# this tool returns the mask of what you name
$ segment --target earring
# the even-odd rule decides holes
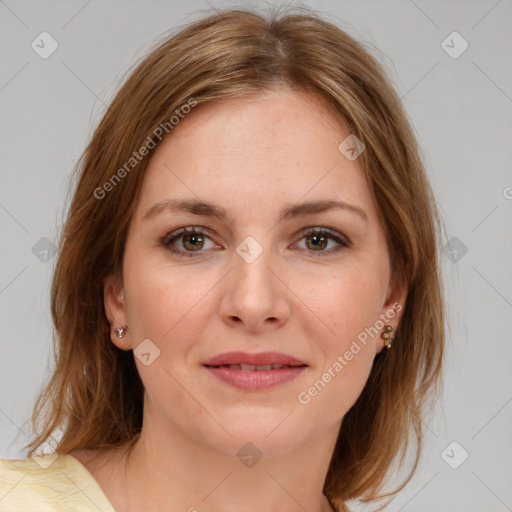
[[[389,325],[385,325],[383,330],[381,334],[381,338],[385,340],[385,344],[388,349],[390,349],[393,342],[396,336],[398,331],[391,326]]]
[[[118,328],[114,328],[113,330],[116,334],[118,338],[122,338],[125,334],[128,327],[127,325],[123,325],[122,327]]]

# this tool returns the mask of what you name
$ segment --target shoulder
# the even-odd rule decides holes
[[[13,459],[0,459],[0,512],[17,512],[21,510],[52,512],[58,512],[72,510],[80,512],[99,509],[105,512],[115,512],[102,492],[98,484],[79,461],[71,455],[54,453],[41,456],[34,456],[19,460]]]

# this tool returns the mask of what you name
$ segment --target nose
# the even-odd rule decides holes
[[[220,313],[224,322],[231,327],[235,327],[248,332],[265,332],[276,329],[284,325],[288,321],[291,309],[288,297],[289,293],[286,286],[278,275],[280,274],[276,258],[272,256],[271,250],[264,250],[255,260],[243,257],[243,253],[233,252],[233,268],[224,281],[224,288],[220,308]]]

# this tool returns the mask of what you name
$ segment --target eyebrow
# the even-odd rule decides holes
[[[147,210],[143,217],[144,220],[154,217],[164,212],[177,213],[183,212],[201,216],[213,217],[223,221],[228,221],[230,217],[224,207],[196,199],[175,199],[169,198],[156,203]],[[342,209],[356,214],[362,218],[365,222],[368,222],[368,217],[365,211],[361,208],[343,201],[333,200],[317,200],[291,205],[286,205],[281,212],[280,220],[287,220],[306,216],[325,212],[335,209]]]

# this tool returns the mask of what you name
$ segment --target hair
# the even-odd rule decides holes
[[[440,218],[413,130],[399,98],[381,65],[365,46],[344,31],[305,8],[264,15],[239,8],[221,11],[193,22],[158,43],[133,69],[105,112],[76,167],[76,185],[60,241],[58,258],[51,288],[51,310],[54,327],[54,370],[35,404],[31,419],[35,437],[27,446],[30,455],[58,429],[62,434],[55,451],[66,454],[74,449],[132,444],[141,430],[144,390],[131,352],[118,349],[110,340],[110,328],[104,311],[103,286],[107,274],[121,275],[127,230],[139,197],[149,158],[132,159],[137,148],[158,146],[160,128],[187,105],[242,98],[283,87],[317,96],[366,147],[359,160],[386,232],[393,275],[406,278],[408,293],[395,344],[375,357],[370,376],[359,398],[343,419],[323,490],[336,510],[344,510],[346,499],[372,501],[392,496],[403,488],[416,470],[422,446],[422,417],[430,410],[440,390],[444,344],[444,305],[438,253]],[[399,455],[401,467],[413,433],[416,451],[411,470],[392,491],[383,491],[387,476]],[[116,171],[122,182],[112,181]]]

